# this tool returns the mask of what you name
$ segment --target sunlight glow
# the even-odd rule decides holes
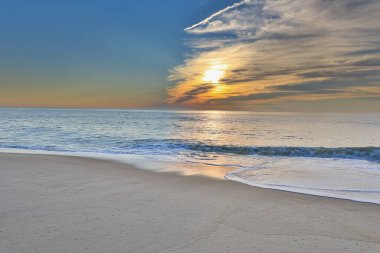
[[[221,83],[220,82],[220,81],[225,75],[226,70],[227,66],[225,65],[215,65],[205,71],[203,77],[202,81],[209,82],[215,84]]]

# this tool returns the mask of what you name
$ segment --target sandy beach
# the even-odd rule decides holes
[[[380,252],[380,205],[304,195],[253,187],[230,181],[219,180],[200,176],[182,176],[171,173],[159,173],[137,169],[128,165],[94,159],[44,155],[0,154],[0,253],[29,252]]]

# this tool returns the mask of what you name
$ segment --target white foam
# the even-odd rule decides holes
[[[380,204],[380,164],[366,161],[343,159],[300,158],[280,158],[254,167],[250,169],[242,169],[228,173],[225,178],[254,186],[260,187],[314,195],[345,199]]]

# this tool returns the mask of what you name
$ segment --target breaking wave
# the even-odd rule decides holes
[[[198,150],[204,152],[231,153],[231,154],[248,155],[273,156],[290,157],[302,157],[325,158],[355,159],[380,162],[380,147],[341,147],[337,148],[315,147],[249,147],[219,146],[199,145],[190,146],[190,150]]]
[[[109,140],[108,147],[96,149],[94,144],[87,148],[83,147],[80,149],[74,149],[68,145],[64,147],[36,145],[38,146],[0,145],[4,148],[36,150],[50,151],[83,152],[111,153],[120,154],[162,154],[166,155],[187,152],[212,153],[239,155],[253,155],[271,157],[294,157],[317,158],[325,158],[348,159],[365,160],[380,163],[380,147],[338,147],[334,148],[326,147],[301,147],[279,146],[239,146],[213,145],[196,142],[197,143],[175,139],[166,139],[162,140],[156,139],[141,139],[139,140],[127,140],[123,141],[117,140]]]

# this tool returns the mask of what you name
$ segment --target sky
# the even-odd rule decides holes
[[[380,112],[380,14],[380,0],[305,0],[301,1],[285,0],[143,0],[139,1],[67,0],[0,0],[0,107],[116,108],[163,108],[272,111],[347,111]]]

